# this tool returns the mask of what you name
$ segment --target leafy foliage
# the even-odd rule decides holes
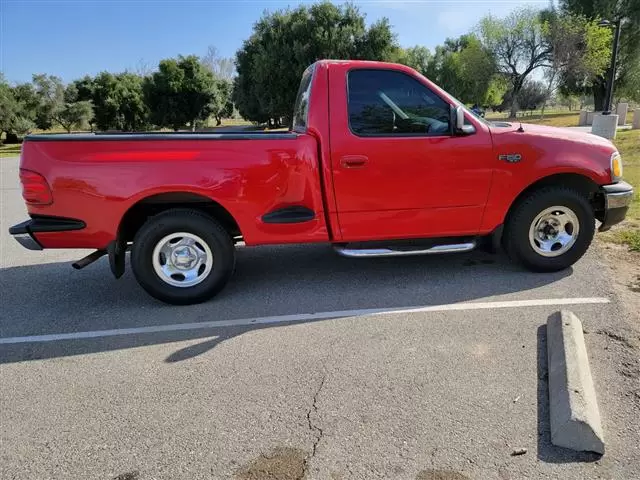
[[[601,20],[605,19],[613,22],[621,20],[621,31],[614,92],[618,92],[631,99],[640,100],[640,27],[640,2],[636,0],[561,0],[560,5],[563,12],[586,17],[594,25]],[[607,67],[606,71],[591,78],[585,83],[591,86],[594,95],[595,109],[602,110],[605,94],[611,67]],[[564,92],[577,92],[584,89],[584,85],[574,78],[570,77],[565,80]],[[611,57],[611,46],[605,57],[608,64]],[[600,30],[609,30],[604,28]]]
[[[9,138],[13,136],[14,138],[25,134],[35,127],[34,120],[33,109],[29,107],[28,100],[18,95],[17,88],[12,88],[0,73],[0,134],[6,133]]]
[[[565,14],[560,15],[555,10],[547,11],[546,32],[553,49],[552,61],[547,73],[551,88],[554,81],[558,82],[563,93],[568,94],[574,93],[605,73],[609,63],[611,49],[612,35],[611,30],[599,27],[595,21],[591,21],[581,16]]]
[[[57,105],[52,114],[52,119],[70,133],[74,129],[85,128],[93,114],[93,109],[91,101],[79,100],[78,95],[78,90],[72,82],[64,90],[63,98],[61,103]]]
[[[76,83],[81,98],[91,98],[94,105],[94,123],[99,130],[108,130],[131,131],[144,130],[148,124],[147,120],[148,112],[143,93],[143,79],[138,75],[131,73],[123,73],[115,75],[107,72],[102,72],[93,79],[86,77]]]
[[[500,88],[504,84],[496,74],[496,67],[495,62],[489,51],[486,50],[475,35],[469,34],[455,39],[446,39],[444,46],[437,46],[433,57],[426,47],[416,46],[403,51],[398,57],[396,61],[412,67],[426,76],[453,95],[466,103],[475,103],[485,105],[491,105],[500,102],[506,88]]]
[[[541,67],[547,67],[551,65],[553,48],[546,33],[545,24],[538,11],[527,8],[515,11],[503,19],[487,16],[482,19],[479,26],[480,36],[485,47],[492,54],[495,59],[498,71],[509,80],[514,101],[511,105],[511,117],[515,117],[518,107],[517,101],[519,93],[525,82],[532,72]]]
[[[534,110],[541,107],[546,102],[548,94],[547,89],[543,82],[528,80],[522,87],[518,94],[518,103],[521,109],[526,110]]]
[[[394,62],[406,65],[425,75],[427,75],[430,64],[433,58],[428,48],[423,46],[416,46],[405,49],[398,49],[398,55],[392,59]]]
[[[222,108],[224,102],[213,73],[202,65],[197,56],[180,56],[176,59],[166,59],[161,61],[157,72],[145,79],[144,88],[145,99],[150,111],[152,123],[162,127],[170,127],[176,130],[188,124],[195,131],[198,122],[206,120],[213,112]]]
[[[79,99],[78,89],[73,83],[65,86],[59,77],[41,74],[33,77],[35,92],[39,100],[36,110],[35,122],[38,128],[45,129],[51,128],[54,123],[59,125],[69,132],[76,128],[84,128],[92,116],[92,106],[91,101]]]
[[[219,79],[216,82],[216,89],[217,87],[219,97],[217,102],[213,104],[212,114],[216,120],[216,125],[221,125],[222,119],[232,117],[234,113],[234,105],[232,98],[233,83],[231,80]]]
[[[253,34],[236,53],[236,65],[238,76],[235,82],[234,99],[242,116],[253,121],[263,122],[270,118],[290,117],[301,75],[308,66],[319,59],[354,59],[387,60],[394,56],[398,48],[387,19],[381,19],[367,28],[364,17],[354,5],[336,6],[328,1],[308,6],[303,5],[293,10],[288,9],[266,14],[255,24]]]
[[[232,80],[235,74],[235,66],[233,58],[229,58],[220,56],[216,47],[214,46],[209,46],[206,54],[201,58],[201,62],[205,68],[211,71],[216,78],[221,80],[230,81]]]

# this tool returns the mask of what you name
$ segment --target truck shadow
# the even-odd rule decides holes
[[[264,247],[239,249],[236,276],[217,298],[204,304],[185,307],[167,306],[150,298],[137,285],[130,270],[119,281],[114,281],[104,259],[81,271],[74,271],[67,262],[0,268],[0,288],[3,300],[0,312],[0,337],[4,338],[204,322],[294,314],[380,308],[402,308],[444,304],[478,300],[536,289],[536,297],[554,297],[556,284],[573,275],[572,269],[552,274],[533,274],[513,265],[502,255],[491,255],[481,252],[449,256],[415,257],[363,260],[338,257],[327,245],[312,246]],[[68,340],[0,344],[0,363],[62,357],[197,339],[205,340],[172,353],[165,360],[170,363],[179,362],[203,354],[222,342],[251,330],[286,326],[287,323],[148,333]]]

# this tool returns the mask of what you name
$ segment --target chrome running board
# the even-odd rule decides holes
[[[370,258],[396,256],[405,256],[424,255],[450,253],[459,253],[471,251],[476,248],[476,241],[465,243],[436,245],[428,248],[416,249],[399,249],[395,250],[391,248],[347,248],[344,246],[334,246],[334,250],[341,256],[353,258]]]

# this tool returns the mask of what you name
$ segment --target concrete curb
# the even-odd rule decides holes
[[[604,443],[601,422],[584,339],[581,321],[572,312],[564,310],[551,316],[547,323],[547,337],[551,442],[555,445],[579,451],[588,451],[604,454]]]

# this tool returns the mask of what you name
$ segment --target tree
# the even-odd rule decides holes
[[[427,47],[417,45],[406,49],[399,49],[399,54],[397,58],[393,59],[395,63],[400,63],[408,66],[425,75],[427,74],[429,64],[432,59],[432,55]]]
[[[227,81],[232,81],[235,74],[235,66],[233,58],[225,57],[221,57],[216,47],[214,46],[209,46],[206,54],[201,59],[201,63],[214,74],[217,79],[221,79]]]
[[[32,130],[35,126],[33,120],[35,116],[35,110],[30,105],[28,101],[21,97],[21,88],[17,87],[11,87],[0,73],[0,136],[4,133],[6,136],[5,143],[17,143],[20,137]]]
[[[32,82],[39,101],[36,113],[35,122],[38,129],[47,130],[52,128],[54,121],[54,114],[61,108],[64,103],[64,94],[65,88],[61,79],[55,76],[43,74],[34,74],[32,78]]]
[[[494,74],[489,83],[486,91],[482,105],[494,109],[502,103],[505,95],[509,88],[509,81],[503,76]]]
[[[212,113],[216,121],[217,126],[221,125],[223,118],[228,118],[232,116],[234,112],[234,105],[232,97],[233,84],[232,80],[217,79],[216,82],[219,96],[219,100],[213,103]]]
[[[242,116],[250,120],[262,122],[270,118],[275,120],[290,117],[302,73],[310,65],[319,59],[354,59],[387,60],[397,55],[398,47],[387,19],[383,19],[373,23],[367,28],[364,17],[353,4],[338,6],[327,1],[309,6],[303,5],[293,10],[289,9],[265,14],[254,26],[253,32],[236,54],[236,65],[238,76],[235,82],[234,100]]]
[[[78,99],[82,101],[94,101],[95,82],[93,78],[87,75],[81,79],[75,80],[73,83],[77,90]]]
[[[215,78],[211,71],[204,67],[196,56],[180,56],[176,59],[167,59],[160,61],[159,70],[150,77],[145,78],[143,87],[145,101],[149,108],[153,124],[163,127],[170,127],[176,130],[188,124],[194,132],[198,122],[206,120],[212,113],[221,107],[222,97]]]
[[[544,29],[544,23],[537,11],[528,8],[514,11],[502,20],[491,16],[484,17],[480,22],[479,29],[481,40],[486,49],[491,52],[496,61],[499,72],[509,79],[513,99],[510,115],[514,119],[518,109],[518,95],[529,75],[540,67],[549,67],[553,50]]]
[[[90,101],[80,101],[78,98],[78,91],[73,82],[66,87],[64,93],[63,104],[53,112],[53,120],[64,128],[70,133],[74,128],[77,129],[86,127],[93,115],[93,109]]]
[[[90,93],[93,101],[95,114],[95,123],[98,129],[103,130],[134,131],[145,130],[148,126],[148,117],[149,111],[146,104],[143,89],[144,78],[139,75],[127,72],[114,75],[107,72],[99,73],[91,84],[83,80],[86,84],[86,91]]]
[[[478,38],[473,35],[467,35],[465,43],[458,54],[458,62],[460,66],[460,74],[464,99],[470,103],[485,105],[490,104],[490,95],[497,95],[500,87],[503,83],[496,78],[496,63],[491,53],[484,48]],[[490,87],[493,89],[489,92]]]
[[[201,64],[215,76],[219,97],[214,102],[212,106],[212,113],[216,121],[216,125],[221,125],[222,118],[232,116],[234,111],[233,95],[235,71],[235,66],[233,58],[221,57],[218,52],[216,46],[209,46],[206,54],[201,59]]]
[[[94,80],[90,75],[85,75],[83,78],[73,81],[73,83],[78,92],[77,95],[78,100],[83,101],[88,101],[92,102],[93,107],[93,111],[92,115],[89,119],[88,122],[91,132],[95,131],[94,130],[96,121],[95,117],[96,103],[94,98],[95,84]]]
[[[548,98],[547,89],[544,83],[540,81],[527,80],[519,91],[517,100],[522,110],[534,110],[543,106]]]
[[[491,105],[500,103],[506,88],[501,88],[504,82],[500,82],[500,78],[496,73],[496,66],[494,58],[475,35],[467,34],[455,39],[446,39],[444,45],[436,47],[435,54],[428,63],[425,72],[426,76],[463,102],[472,104]]]
[[[560,93],[558,97],[559,104],[567,107],[571,111],[575,109],[580,103],[580,98],[575,95],[565,95]]]
[[[33,76],[33,83],[35,87],[35,91],[40,100],[35,120],[38,128],[49,129],[54,123],[59,125],[69,132],[73,129],[85,127],[92,116],[92,106],[90,101],[78,99],[78,90],[73,83],[65,87],[61,79],[54,76],[41,74]]]
[[[637,73],[640,69],[640,19],[640,2],[636,0],[561,0],[560,4],[563,12],[583,16],[595,23],[603,19],[614,21],[620,19],[622,22],[619,52],[616,71],[615,88],[618,92],[632,91],[637,88],[638,77]],[[589,81],[594,99],[594,107],[597,112],[603,110],[610,71],[610,67],[607,67],[606,71],[593,77]],[[578,91],[582,85],[566,82],[565,91]],[[611,46],[606,58],[610,65]]]
[[[550,64],[545,70],[545,77],[548,83],[547,88],[547,96],[551,97],[559,86],[565,94],[574,94],[586,84],[591,84],[593,80],[606,71],[609,61],[612,35],[610,30],[598,27],[596,21],[590,21],[584,17],[557,12],[554,8],[542,12],[545,23],[545,33],[552,48],[552,56]]]
[[[616,93],[618,98],[636,102],[636,103],[640,103],[640,61],[638,63],[626,69],[625,74],[625,79],[624,83],[616,88]]]

